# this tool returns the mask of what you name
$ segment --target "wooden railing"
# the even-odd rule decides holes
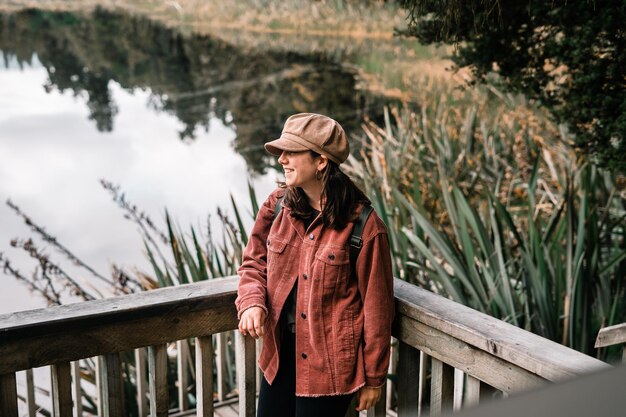
[[[98,414],[107,417],[125,416],[121,353],[135,351],[139,416],[149,414],[160,417],[168,415],[167,344],[177,341],[179,392],[179,412],[186,408],[185,355],[189,338],[195,341],[195,381],[198,416],[212,416],[214,411],[213,384],[214,366],[218,367],[218,392],[223,389],[224,369],[223,348],[218,350],[218,359],[214,359],[214,338],[223,345],[223,333],[238,328],[235,307],[237,276],[126,296],[2,315],[0,319],[0,417],[18,417],[18,401],[15,372],[26,370],[27,381],[32,378],[32,368],[50,365],[53,416],[66,417],[82,415],[80,395],[80,374],[76,361],[96,356],[98,389]],[[398,345],[392,353],[391,371],[397,374],[396,383],[388,383],[387,396],[367,416],[382,416],[396,413],[390,409],[392,394],[397,389],[397,414],[401,416],[425,415],[426,406],[434,416],[446,409],[476,404],[484,393],[502,392],[508,394],[606,367],[604,363],[397,279],[395,283],[396,311],[393,333]],[[239,416],[254,416],[257,385],[256,344],[254,339],[242,336],[235,330]],[[30,417],[35,415],[31,381],[24,397]],[[144,375],[143,347],[147,347],[147,385]],[[430,399],[425,398],[430,375]]]
[[[595,348],[599,348],[611,346],[616,345],[622,345],[622,362],[626,364],[626,323],[623,323],[612,326],[603,328],[599,331],[595,344]]]

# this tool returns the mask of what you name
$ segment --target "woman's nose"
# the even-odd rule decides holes
[[[286,151],[282,151],[278,159],[278,162],[281,164],[285,164],[287,162],[286,159]]]

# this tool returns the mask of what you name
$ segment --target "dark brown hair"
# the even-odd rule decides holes
[[[322,172],[323,191],[321,198],[325,202],[322,211],[322,219],[325,226],[337,229],[343,229],[355,216],[355,211],[359,203],[370,205],[371,201],[367,197],[341,169],[339,165],[329,159],[327,166]],[[293,216],[304,220],[313,218],[316,212],[309,204],[307,196],[300,187],[288,187],[285,182],[278,182],[279,187],[286,189],[282,204],[290,209]],[[321,155],[313,151],[309,151],[312,158],[316,158]]]

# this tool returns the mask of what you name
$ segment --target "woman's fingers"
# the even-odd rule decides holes
[[[243,312],[238,326],[240,331],[244,336],[249,335],[256,339],[264,335],[264,330],[265,312],[262,308],[256,307],[252,307]]]
[[[359,411],[363,411],[368,409],[372,407],[377,403],[381,396],[382,391],[381,388],[374,388],[364,387],[358,391],[357,405],[356,410]]]
[[[361,389],[358,393],[358,397],[356,410],[358,411],[362,411],[367,410],[367,391]]]
[[[257,335],[257,338],[263,336],[263,328],[262,317],[259,313],[259,315],[255,315],[254,320],[254,330]]]
[[[256,339],[258,338],[257,331],[256,333],[255,323],[254,325],[255,320],[253,316],[252,317],[248,317],[247,324],[247,329],[250,335],[251,336]]]

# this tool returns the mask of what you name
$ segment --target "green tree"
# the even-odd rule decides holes
[[[452,59],[458,67],[470,67],[479,81],[485,81],[491,73],[499,74],[498,80],[511,90],[522,92],[538,100],[549,109],[558,123],[563,123],[573,135],[575,146],[599,163],[626,173],[626,3],[622,0],[605,1],[561,0],[539,1],[472,0],[466,1],[400,0],[408,12],[409,27],[400,33],[416,37],[423,43],[454,42],[456,46]]]

